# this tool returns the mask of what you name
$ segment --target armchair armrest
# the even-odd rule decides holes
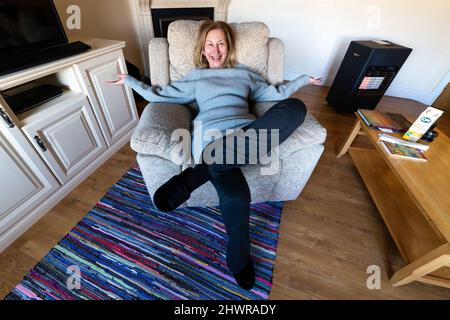
[[[279,154],[281,159],[285,159],[295,152],[299,150],[310,148],[314,145],[320,145],[324,143],[326,139],[327,133],[326,129],[320,125],[318,121],[309,113],[307,113],[303,124],[294,131],[289,138],[284,141],[279,147]],[[260,102],[250,105],[250,112],[257,117],[261,116],[278,102]]]
[[[150,76],[151,81],[152,85],[162,86],[166,85],[170,83],[170,73],[169,50],[169,46],[167,38],[153,38],[149,44],[149,54]]]
[[[304,123],[293,132],[290,137],[283,142],[279,147],[280,157],[281,159],[285,159],[294,153],[300,150],[306,149],[320,145],[324,144],[326,139],[327,133],[326,129],[319,124],[319,123],[311,114],[307,113]]]
[[[150,103],[144,110],[131,138],[131,148],[139,153],[158,156],[165,159],[170,160],[177,164],[181,164],[190,161],[191,156],[190,151],[180,155],[179,141],[171,139],[174,131],[178,129],[186,129],[189,133],[192,117],[192,111],[185,105],[162,103]],[[190,146],[191,140],[186,144]]]

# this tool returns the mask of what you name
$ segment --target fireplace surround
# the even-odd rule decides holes
[[[151,9],[154,34],[154,37],[162,37],[167,38],[167,33],[168,27],[170,23],[176,20],[214,20],[214,8],[169,8],[165,9]]]
[[[138,33],[141,56],[145,69],[145,74],[149,77],[148,45],[151,39],[155,37],[155,31],[152,11],[154,15],[155,10],[169,9],[194,8],[212,8],[214,20],[218,20],[227,21],[228,9],[231,0],[151,0],[131,0],[133,16],[135,27]],[[168,21],[165,19],[163,23],[159,22],[159,26],[168,25]],[[164,30],[162,34],[164,36]]]

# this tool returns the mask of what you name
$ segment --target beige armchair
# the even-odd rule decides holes
[[[288,139],[279,146],[279,169],[274,175],[261,175],[260,165],[246,165],[242,170],[251,190],[252,203],[268,201],[284,201],[296,199],[306,184],[324,149],[323,144],[326,137],[326,131],[312,116],[308,114],[303,125],[296,130]],[[172,131],[181,128],[190,130],[196,107],[173,104],[150,104],[144,111],[131,140],[131,146],[138,154],[137,159],[149,192],[152,197],[157,188],[174,175],[179,173],[189,166],[193,166],[192,159],[184,155],[180,163],[174,163],[174,153],[178,153],[177,141],[171,141]],[[193,54],[200,24],[198,21],[179,20],[170,24],[167,38],[154,38],[149,45],[150,73],[152,84],[161,86],[183,77],[194,67]],[[284,46],[280,39],[269,37],[269,30],[265,24],[258,22],[231,24],[237,33],[237,60],[262,76],[270,83],[275,85],[283,82],[283,72]],[[210,206],[219,204],[218,196],[212,184],[209,182],[193,192],[184,206]],[[274,103],[268,102],[250,105],[251,112],[257,116],[264,114]]]

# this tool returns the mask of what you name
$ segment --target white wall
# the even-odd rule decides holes
[[[271,35],[282,39],[286,45],[285,64],[285,78],[290,80],[304,73],[316,76],[322,76],[326,79],[325,84],[330,86],[351,40],[384,39],[412,48],[413,51],[386,94],[418,100],[426,104],[431,104],[450,79],[450,0],[275,0],[232,0],[228,18],[229,22],[258,21],[266,22],[271,31]]]
[[[414,99],[430,105],[450,80],[450,0],[231,0],[228,19],[230,22],[263,21],[269,26],[272,36],[278,37],[284,41],[286,46],[285,78],[290,80],[303,73],[326,78],[325,84],[330,86],[351,40],[376,39],[385,39],[412,48],[413,52],[401,70],[387,94]],[[138,38],[133,22],[129,0],[54,0],[63,21],[68,17],[65,11],[68,5],[73,4],[79,5],[82,11],[82,30],[67,30],[69,37],[75,38],[79,36],[117,39],[126,41],[125,57],[143,70],[143,65],[140,55]]]
[[[131,8],[128,0],[53,0],[58,11],[60,17],[66,29],[66,33],[71,41],[81,37],[88,38],[100,38],[118,40],[126,41],[126,46],[124,50],[125,59],[135,64],[143,71],[143,65],[139,48],[139,44],[132,16]],[[71,16],[66,12],[69,5],[76,5],[80,7],[81,13],[81,29],[67,30],[66,20]]]

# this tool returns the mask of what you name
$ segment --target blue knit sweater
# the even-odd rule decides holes
[[[197,102],[199,111],[193,123],[198,126],[201,120],[202,128],[201,132],[202,137],[206,130],[217,129],[224,133],[228,129],[235,129],[243,127],[255,120],[255,116],[249,113],[248,99],[254,102],[273,101],[280,101],[286,99],[303,86],[309,84],[309,76],[304,75],[286,84],[275,86],[267,84],[263,78],[250,70],[245,65],[238,64],[234,68],[206,69],[197,68],[181,79],[163,87],[149,86],[129,76],[125,79],[125,84],[129,86],[144,98],[153,103],[159,103],[164,102],[169,103],[186,104]],[[201,151],[194,142],[192,148],[194,159],[198,160],[203,150],[209,142],[202,139]],[[200,132],[194,128],[193,137]]]

